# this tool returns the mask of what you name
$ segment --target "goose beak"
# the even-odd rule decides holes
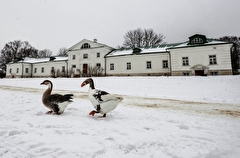
[[[81,85],[81,87],[85,86],[86,85],[84,81]]]
[[[39,85],[43,85],[45,83],[43,82]]]

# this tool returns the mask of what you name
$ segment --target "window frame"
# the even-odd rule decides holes
[[[83,43],[81,47],[81,49],[86,49],[91,48],[90,44],[88,43]]]
[[[189,76],[190,75],[189,72],[183,72],[183,76]]]
[[[115,68],[115,67],[114,63],[110,63],[110,70],[114,70]]]
[[[131,70],[132,69],[132,65],[131,62],[127,62],[126,65],[126,67],[127,65],[126,70]]]
[[[100,68],[101,67],[101,63],[96,63],[96,67]]]
[[[146,69],[152,69],[152,62],[150,61],[146,61]]]
[[[97,52],[96,55],[97,58],[100,58],[100,52]]]
[[[162,60],[162,68],[165,69],[169,68],[168,65],[168,60]]]
[[[88,59],[88,54],[84,53],[86,54],[83,54],[83,59]]]
[[[217,59],[216,55],[209,55],[209,65],[216,65],[217,63]]]
[[[187,57],[182,57],[182,66],[189,66],[189,58]]]

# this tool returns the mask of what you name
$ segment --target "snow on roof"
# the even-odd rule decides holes
[[[207,39],[207,43],[201,44],[199,44],[189,45],[189,41],[187,41],[173,47],[172,46],[173,49],[176,48],[188,47],[199,46],[209,45],[222,44],[226,44],[227,42],[220,41],[212,39]]]
[[[159,45],[157,46],[149,47],[139,48],[140,50],[140,52],[136,53],[133,52],[135,51],[131,48],[123,48],[117,49],[108,54],[107,57],[120,56],[128,55],[139,54],[143,54],[156,53],[160,53],[167,52],[167,50],[168,46],[166,45]]]
[[[166,44],[158,45],[149,47],[137,48],[140,49],[140,52],[134,52],[134,49],[130,48],[123,48],[117,49],[108,54],[106,57],[122,56],[126,55],[141,54],[158,53],[168,52],[167,51],[167,50],[173,48],[171,49],[177,48],[188,47],[199,46],[208,45],[223,44],[227,44],[227,42],[220,41],[212,39],[207,39],[207,43],[201,44],[199,44],[189,45],[189,41],[178,43]]]
[[[34,63],[39,63],[53,61],[64,61],[68,60],[68,57],[53,57],[39,58],[33,58],[27,57],[22,61],[18,61],[21,62],[33,64]],[[54,60],[51,60],[52,59]]]

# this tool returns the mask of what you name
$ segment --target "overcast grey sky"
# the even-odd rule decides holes
[[[63,47],[68,48],[83,39],[93,40],[95,38],[101,43],[114,47],[121,46],[124,40],[123,36],[127,31],[139,28],[153,29],[157,33],[162,33],[165,37],[164,42],[169,43],[187,41],[188,37],[197,33],[203,34],[210,38],[218,38],[227,35],[240,36],[240,0],[0,0],[0,51],[6,43],[16,40],[27,41],[34,47],[39,50],[50,49],[54,54],[58,53],[59,49]]]

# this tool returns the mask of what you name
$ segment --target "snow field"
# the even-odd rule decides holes
[[[210,89],[214,96],[195,96],[195,93],[185,92],[181,90],[187,85],[179,80],[179,84],[184,86],[170,87],[177,93],[185,96],[183,100],[174,100],[166,95],[163,99],[154,95],[152,86],[146,87],[145,82],[149,85],[157,85],[145,78],[141,80],[143,86],[135,85],[127,78],[123,82],[127,84],[131,82],[131,85],[121,88],[122,84],[116,84],[119,78],[112,78],[113,85],[108,78],[95,78],[96,82],[95,86],[100,89],[111,91],[118,94],[124,94],[124,99],[115,110],[107,114],[107,118],[98,118],[98,114],[94,117],[87,115],[94,108],[86,97],[87,88],[81,89],[79,85],[82,79],[78,79],[78,84],[76,84],[76,79],[51,79],[54,83],[54,92],[63,93],[69,91],[75,93],[74,103],[70,104],[62,115],[45,115],[47,109],[41,104],[41,95],[46,87],[38,85],[44,79],[10,79],[0,80],[1,103],[0,118],[0,157],[25,157],[29,158],[34,157],[72,157],[81,158],[94,157],[98,158],[105,157],[147,157],[186,158],[199,157],[210,158],[214,157],[227,158],[236,158],[240,156],[240,126],[239,105],[236,101],[235,95],[229,94],[228,98],[225,103],[216,103],[225,98],[213,98],[216,96],[224,96],[225,91],[221,92],[222,86],[228,91],[239,92],[238,87],[231,85],[232,79],[222,78],[220,83],[216,83],[216,87],[220,87],[216,90]],[[218,112],[221,110],[231,110],[236,112],[234,115]],[[157,86],[155,93],[162,94]],[[194,98],[201,98],[197,102],[193,102]],[[197,80],[204,80],[207,78],[199,79],[193,78],[194,82]],[[211,81],[210,77],[209,82],[214,83],[217,79],[213,78],[215,81]],[[190,85],[193,81],[187,78]],[[78,86],[72,87],[73,82]],[[211,102],[204,102],[203,98]],[[189,102],[184,99],[189,97]],[[169,78],[175,82],[175,78]],[[175,98],[182,99],[176,95]],[[156,80],[151,77],[150,80]],[[162,90],[166,92],[171,90]]]

